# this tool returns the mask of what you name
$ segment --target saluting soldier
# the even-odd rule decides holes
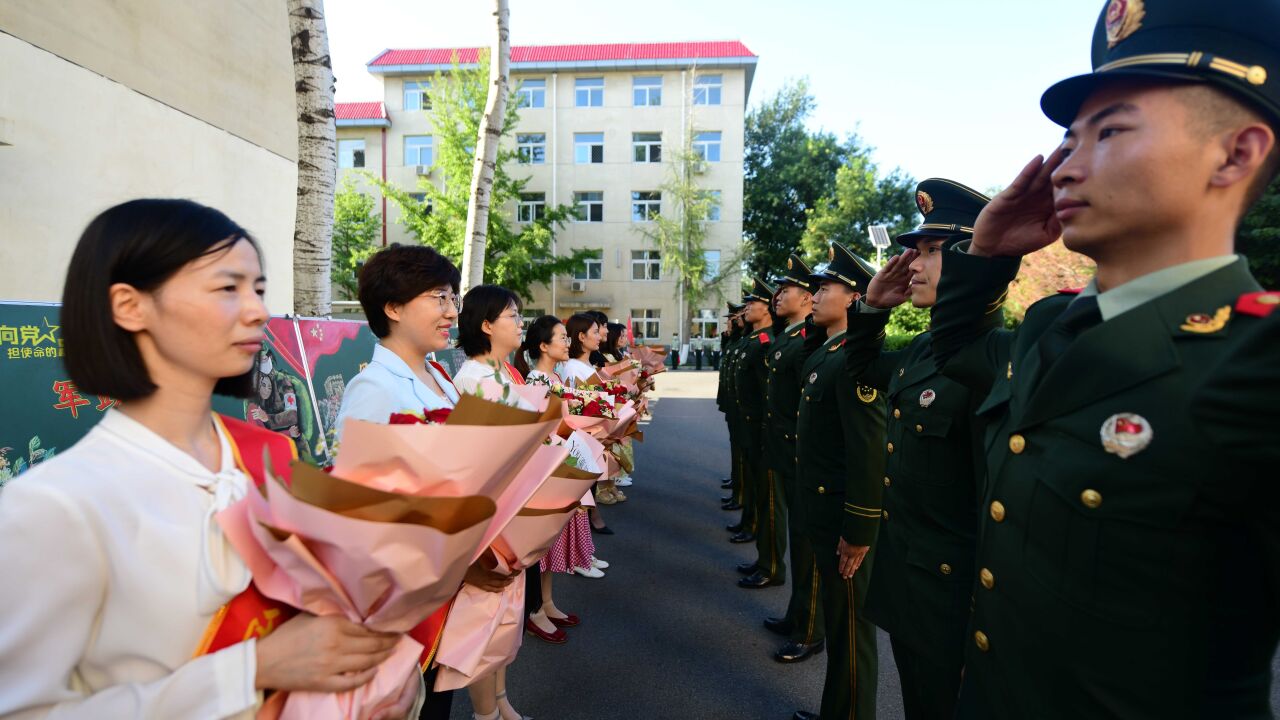
[[[883,392],[888,406],[886,470],[883,479],[882,515],[865,615],[890,635],[907,720],[952,719],[960,686],[973,580],[977,521],[978,482],[981,477],[980,427],[973,416],[981,399],[959,383],[940,374],[934,360],[930,332],[919,333],[903,350],[882,351],[890,310],[908,300],[918,309],[934,306],[944,249],[970,237],[978,214],[990,198],[950,180],[934,178],[922,181],[916,188],[916,203],[925,220],[918,228],[895,239],[908,250],[889,260],[870,283],[867,294],[849,314],[847,366],[858,382]],[[991,327],[1000,327],[1003,315],[999,310],[982,318]]]
[[[844,720],[876,717],[877,662],[875,627],[864,617],[863,610],[872,563],[868,553],[875,540],[881,516],[880,502],[885,453],[885,406],[876,389],[856,384],[846,369],[847,313],[874,275],[874,268],[838,243],[830,244],[828,266],[811,276],[818,287],[814,297],[812,334],[805,340],[813,347],[801,370],[802,390],[796,429],[797,495],[819,573],[828,658],[820,714],[797,711],[794,720]]]
[[[746,307],[741,304],[727,303],[729,311],[729,329],[726,345],[725,359],[720,372],[721,391],[719,395],[722,410],[725,414],[729,432],[731,455],[730,495],[722,499],[722,508],[729,511],[742,509],[743,483],[742,477],[743,451],[734,377],[734,367],[738,350],[743,334],[742,312]],[[736,533],[743,529],[740,522],[729,526],[730,531]]]
[[[721,356],[725,356],[731,344],[736,340],[735,331],[735,305],[727,301],[726,330],[720,333],[719,341]],[[726,416],[726,425],[730,425],[728,416],[729,406],[726,397],[727,385],[730,374],[723,367],[719,367],[717,396],[716,400],[718,409]],[[724,479],[721,484],[721,488],[732,490],[735,482],[736,472],[733,468],[737,462],[732,458],[730,476]],[[732,435],[731,436],[731,451],[733,446]]]
[[[797,254],[788,258],[785,273],[776,279],[778,287],[774,300],[775,314],[773,350],[767,355],[768,375],[766,386],[766,421],[765,446],[767,463],[779,484],[786,502],[786,539],[789,543],[792,579],[787,609],[782,617],[770,617],[763,622],[767,629],[789,639],[774,655],[777,661],[787,663],[802,661],[822,651],[824,632],[819,593],[819,580],[811,546],[796,500],[796,456],[795,437],[801,385],[801,367],[805,358],[805,322],[812,312],[812,271]]]
[[[1233,454],[1233,430],[1253,423],[1254,389],[1234,383],[1200,389],[1207,375],[1251,348],[1260,319],[1259,286],[1233,245],[1239,220],[1276,174],[1280,97],[1280,3],[1274,0],[1110,0],[1098,20],[1093,43],[1093,73],[1059,82],[1040,101],[1049,118],[1069,129],[1061,147],[1043,161],[1037,157],[980,214],[969,249],[945,254],[932,330],[936,358],[943,370],[985,396],[979,415],[986,422],[987,476],[977,551],[978,576],[960,704],[962,716],[989,718],[1268,718],[1271,664],[1280,634],[1280,484],[1265,452]],[[1031,306],[1017,331],[993,330],[982,320],[998,307],[1022,257],[1062,236],[1066,246],[1096,260],[1097,273],[1082,293],[1055,295]],[[1197,405],[1216,399],[1209,413]]]
[[[774,534],[772,524],[776,522],[778,498],[769,484],[762,444],[764,424],[765,356],[772,339],[769,333],[772,317],[769,308],[772,301],[773,289],[756,277],[750,292],[744,295],[744,337],[740,343],[734,369],[734,382],[739,414],[743,457],[742,473],[743,483],[743,530],[730,538],[733,543],[755,542],[759,533]],[[785,572],[781,559],[768,554],[772,549],[768,545],[758,548],[757,566],[776,567]],[[768,585],[778,585],[784,581],[784,576],[770,579]]]

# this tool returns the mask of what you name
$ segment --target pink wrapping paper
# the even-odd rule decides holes
[[[543,445],[536,450],[533,456],[503,493],[497,498],[495,514],[471,562],[479,558],[523,507],[530,501],[548,479],[549,475],[561,465],[569,453],[569,448],[561,445]]]

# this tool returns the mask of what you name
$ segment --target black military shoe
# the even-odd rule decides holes
[[[783,618],[769,617],[764,620],[764,627],[771,632],[785,637],[790,635],[794,630],[794,625]]]
[[[740,522],[725,526],[727,527],[725,529],[731,533],[737,533],[742,531],[744,526],[743,526],[742,522]]]
[[[803,711],[797,711],[793,716],[792,720],[820,720],[820,714]]]
[[[744,530],[732,536],[729,540],[731,543],[740,544],[745,543],[754,542],[755,538],[755,534]]]
[[[810,644],[805,644],[797,642],[788,642],[774,654],[774,659],[781,663],[798,663],[823,652],[825,645],[824,639]]]
[[[748,576],[760,570],[755,562],[745,562],[737,565],[736,569],[740,574]]]
[[[742,509],[742,504],[735,502],[721,503],[722,510],[729,511],[734,511]]]
[[[725,496],[720,498],[721,504],[725,504],[733,502],[733,496],[731,495],[729,496]]]
[[[732,479],[724,479],[720,485],[721,489],[730,489],[732,486]]]
[[[758,589],[785,584],[783,579],[774,579],[760,571],[758,571],[753,574],[738,581],[738,586],[747,589]]]

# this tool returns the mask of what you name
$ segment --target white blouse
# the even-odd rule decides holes
[[[213,514],[243,496],[249,480],[237,469],[229,442],[219,427],[222,469],[215,473],[129,416],[113,408],[79,443],[9,483],[0,493],[0,685],[0,718],[252,718],[262,696],[255,690],[256,640],[251,640],[193,659],[207,626],[220,608],[248,586],[250,574],[213,519]]]
[[[571,359],[562,364],[560,374],[565,380],[567,384],[574,386],[580,381],[587,379],[596,372],[594,367],[588,363],[577,359]]]
[[[446,394],[443,398],[423,382],[398,355],[379,344],[375,346],[371,362],[348,383],[344,391],[338,417],[337,430],[340,435],[345,418],[353,418],[385,424],[393,413],[453,408],[459,398],[458,392],[451,381],[428,363],[426,367]]]
[[[491,379],[501,385],[508,385],[513,384],[513,380],[500,369],[495,369],[492,365],[468,358],[458,369],[454,377],[454,383],[461,392],[472,392],[482,380]]]

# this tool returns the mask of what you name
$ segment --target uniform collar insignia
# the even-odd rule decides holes
[[[1180,329],[1186,332],[1197,334],[1209,334],[1221,331],[1225,326],[1231,315],[1231,306],[1227,305],[1218,309],[1213,316],[1203,313],[1194,313],[1187,316]]]

